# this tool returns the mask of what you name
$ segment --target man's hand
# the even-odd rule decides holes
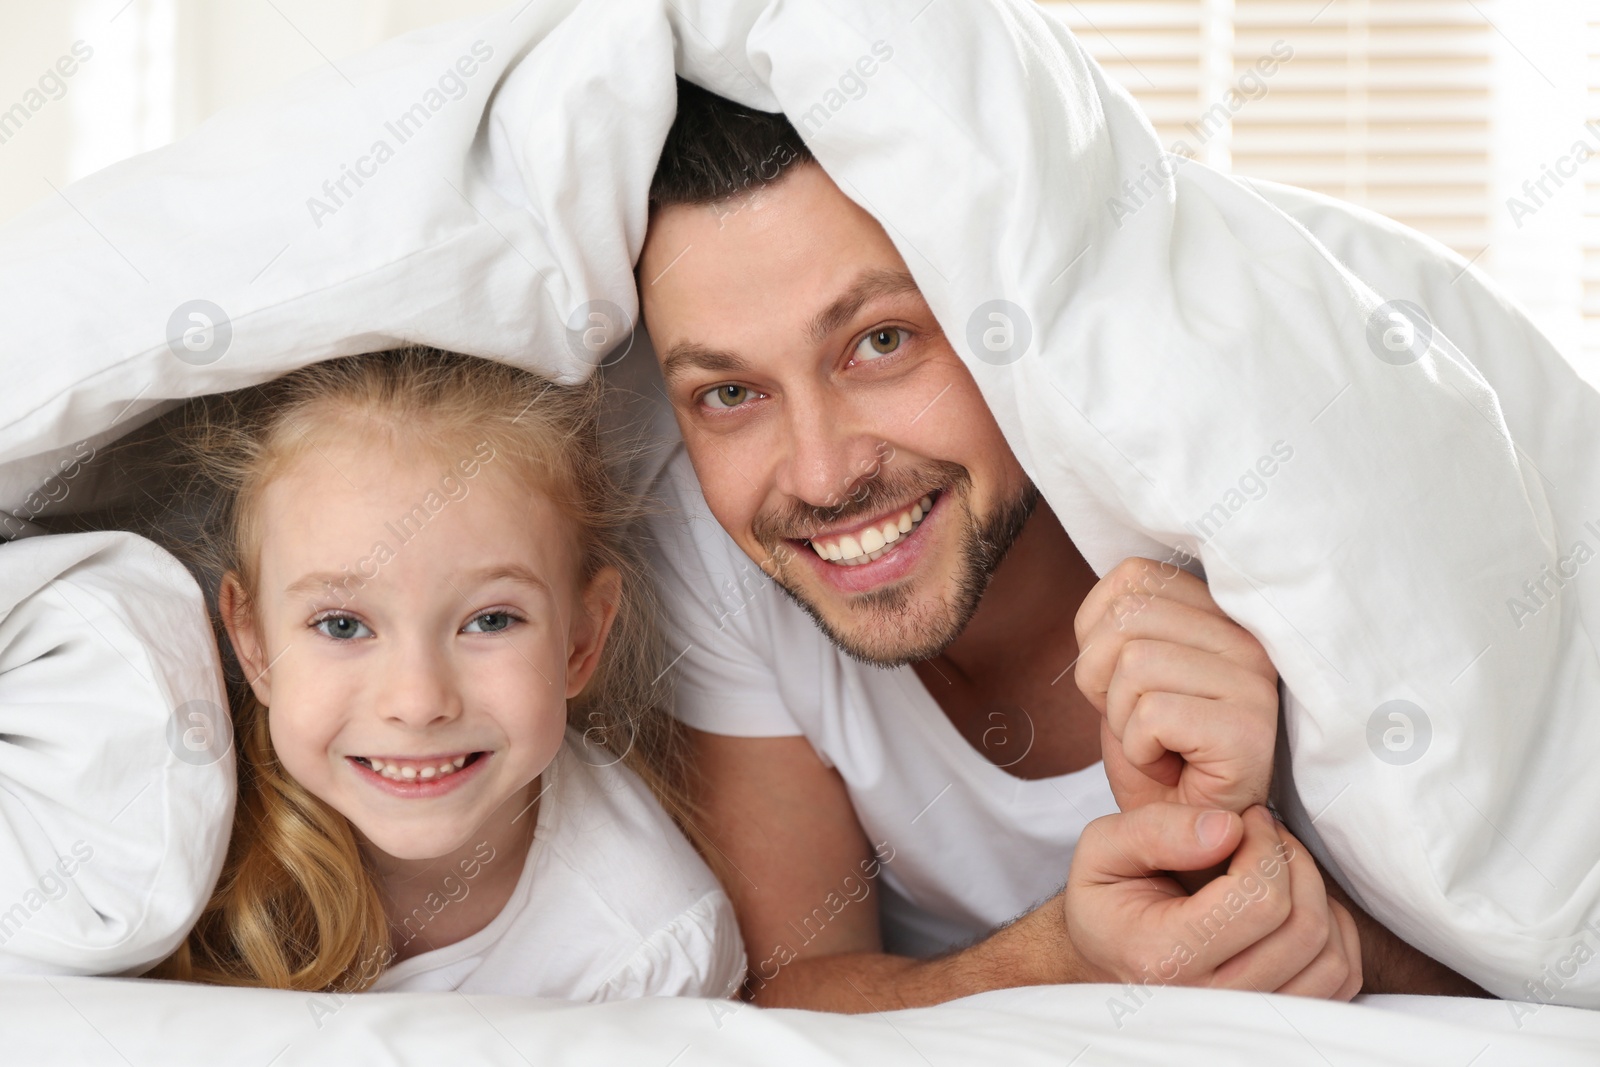
[[[1320,874],[1306,849],[1261,807],[1250,807],[1242,817],[1218,810],[1202,811],[1173,804],[1156,803],[1091,822],[1077,846],[1067,886],[1060,897],[1070,941],[1086,971],[1085,980],[1231,988],[1348,1000],[1362,989],[1362,963],[1356,924],[1349,911],[1328,897]],[[1228,870],[1190,896],[1160,871],[1202,869],[1231,854]]]
[[[1348,997],[1360,985],[1360,958],[1349,913],[1328,901],[1309,854],[1260,809],[1240,816],[1159,803],[1092,822],[1077,845],[1066,887],[1049,901],[967,949],[931,960],[916,960],[884,954],[876,904],[846,907],[813,938],[782,952],[795,938],[791,920],[809,914],[844,875],[871,871],[872,847],[854,814],[846,786],[803,737],[757,738],[724,737],[687,729],[700,773],[698,796],[706,857],[722,879],[739,915],[752,970],[746,996],[764,1005],[859,1013],[929,1005],[996,988],[1073,982],[1146,981]],[[1190,899],[1162,871],[1205,869],[1237,852],[1228,871]]]
[[[1075,619],[1079,654],[1074,679],[1087,698],[1102,714],[1102,756],[1115,798],[1124,813],[1150,803],[1165,802],[1238,812],[1265,801],[1272,771],[1278,712],[1277,674],[1261,643],[1221,612],[1204,582],[1169,563],[1130,557],[1107,574],[1085,599]]]

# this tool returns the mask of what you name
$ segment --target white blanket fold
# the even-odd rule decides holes
[[[1302,829],[1379,919],[1496,993],[1600,1007],[1600,893],[1599,667],[1585,617],[1596,617],[1600,504],[1594,456],[1600,403],[1520,311],[1447,250],[1371,215],[1281,188],[1254,185],[1164,156],[1150,126],[1059,23],[1025,1],[536,0],[498,15],[415,33],[211,121],[189,139],[81,181],[0,233],[0,317],[15,374],[0,401],[0,508],[38,518],[27,498],[77,443],[158,402],[256,383],[312,361],[412,339],[578,377],[600,356],[581,341],[593,300],[637,314],[631,269],[645,237],[647,185],[673,113],[673,73],[755,106],[787,111],[840,187],[884,223],[1017,453],[1089,561],[1102,572],[1128,554],[1195,553],[1220,604],[1262,640],[1283,675]],[[1419,304],[1428,321],[1393,317],[1396,299]],[[1012,347],[985,345],[988,327],[1011,330]]]
[[[200,591],[178,561],[151,543],[131,534],[108,532],[36,537],[0,546],[0,973],[105,974],[140,968],[170,953],[192,925],[221,867],[234,804],[233,758],[218,661]]]

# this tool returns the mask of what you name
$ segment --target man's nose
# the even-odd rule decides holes
[[[846,503],[862,481],[877,476],[881,466],[881,440],[864,431],[844,403],[830,403],[827,392],[791,398],[785,410],[786,460],[779,474],[778,490],[823,511],[834,509]]]
[[[445,651],[432,642],[417,640],[396,645],[384,668],[386,677],[381,696],[380,714],[391,723],[413,729],[422,729],[452,722],[462,714],[462,703],[453,667]]]

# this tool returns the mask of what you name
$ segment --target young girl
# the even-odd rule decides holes
[[[159,432],[179,441],[192,477],[178,497],[217,501],[186,554],[216,590],[217,620],[240,669],[231,686],[240,785],[231,846],[211,902],[185,943],[156,972],[163,977],[224,984],[325,991],[453,989],[587,1001],[656,994],[727,996],[742,983],[745,955],[728,898],[660,805],[678,806],[678,767],[663,710],[665,664],[630,535],[637,505],[620,489],[600,449],[598,384],[567,388],[498,363],[416,348],[322,362],[255,389],[194,402],[165,419]]]

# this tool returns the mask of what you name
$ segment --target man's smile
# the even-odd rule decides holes
[[[942,525],[947,491],[940,488],[874,518],[801,540],[790,541],[798,550],[795,561],[835,591],[846,595],[867,593],[909,578],[930,549],[928,524]]]
[[[892,550],[902,537],[907,537],[918,528],[927,513],[932,510],[934,500],[942,491],[936,489],[909,505],[864,522],[812,536],[807,542],[821,559],[845,566],[856,566],[875,561]]]

